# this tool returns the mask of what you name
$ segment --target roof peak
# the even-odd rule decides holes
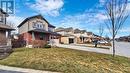
[[[47,22],[49,27],[54,27],[54,28],[56,27],[52,25],[40,14],[36,15],[26,18],[20,25],[17,26],[20,27],[24,24],[24,23],[33,18],[40,17],[42,19]]]

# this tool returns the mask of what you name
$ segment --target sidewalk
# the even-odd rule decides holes
[[[22,68],[12,67],[0,65],[0,73],[58,73],[58,72],[44,71],[39,70],[29,69]]]

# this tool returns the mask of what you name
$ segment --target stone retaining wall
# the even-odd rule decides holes
[[[3,59],[9,56],[13,51],[12,46],[0,46],[0,59]]]

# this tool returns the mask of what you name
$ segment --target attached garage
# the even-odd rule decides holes
[[[56,44],[54,45],[59,44],[59,39],[50,39],[50,44],[54,44],[52,45]]]
[[[69,38],[69,44],[70,44],[74,43],[74,38]]]
[[[72,44],[76,43],[76,39],[75,41],[76,38],[73,36],[62,36],[61,39],[61,43],[66,44]]]

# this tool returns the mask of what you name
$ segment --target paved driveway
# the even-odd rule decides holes
[[[79,46],[78,44],[78,46],[74,45],[68,45],[60,44],[56,46],[60,47],[69,48],[79,50],[89,51],[94,52],[108,54],[112,54],[112,49],[108,50],[108,49],[94,48],[87,47],[83,46]],[[130,58],[130,43],[120,42],[116,42],[116,55],[118,55],[128,57]]]

